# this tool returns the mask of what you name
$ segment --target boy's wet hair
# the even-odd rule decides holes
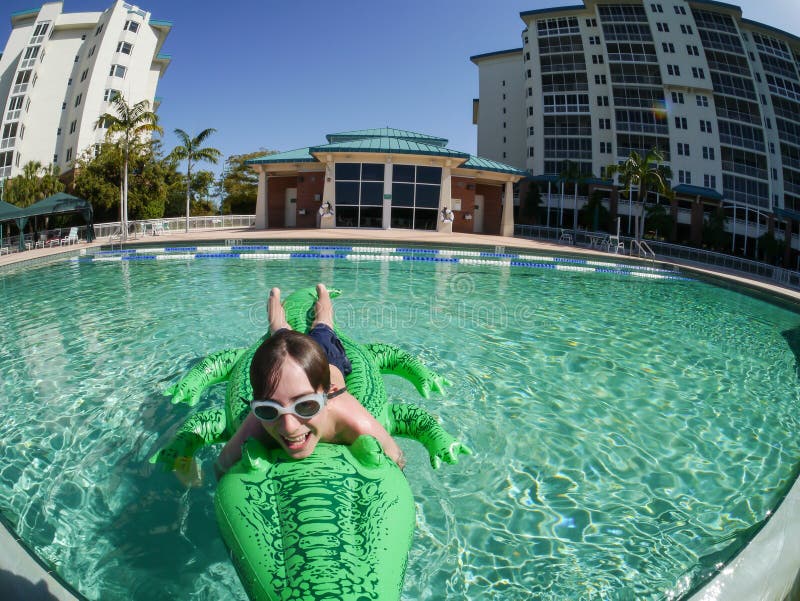
[[[282,366],[287,356],[292,358],[301,366],[314,390],[326,392],[330,389],[330,371],[327,356],[319,344],[307,335],[288,329],[282,329],[272,335],[260,345],[253,357],[250,368],[250,380],[253,390],[253,399],[266,399],[271,397],[278,385]]]

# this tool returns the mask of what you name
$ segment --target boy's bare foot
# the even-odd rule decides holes
[[[279,288],[275,287],[270,290],[267,302],[267,306],[270,329],[270,332],[274,334],[277,331],[282,328],[290,328],[285,316],[285,312],[281,302],[281,292]]]
[[[333,328],[333,309],[329,293],[325,285],[319,282],[316,287],[318,298],[318,300],[315,304],[315,318],[312,327],[319,324],[324,324],[332,328]]]

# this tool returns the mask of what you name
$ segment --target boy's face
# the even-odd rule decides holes
[[[280,415],[277,420],[270,422],[261,421],[262,426],[269,435],[273,437],[290,456],[295,459],[302,459],[311,455],[321,438],[330,418],[325,406],[321,411],[309,419],[303,419],[292,413]],[[291,357],[287,356],[280,369],[279,382],[270,399],[288,408],[299,397],[323,391],[313,389],[304,370]]]

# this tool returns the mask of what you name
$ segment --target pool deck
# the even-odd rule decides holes
[[[691,597],[691,601],[744,601],[755,598],[776,601],[800,598],[800,576],[797,567],[800,562],[800,520],[795,519],[800,512],[800,479],[794,485],[777,511],[753,540],[722,573]],[[550,253],[574,253],[616,261],[651,262],[624,255],[618,255],[567,245],[542,242],[520,238],[489,235],[423,232],[408,230],[314,229],[259,230],[235,228],[212,230],[193,230],[188,233],[169,232],[158,236],[143,236],[127,241],[126,246],[161,244],[170,245],[201,241],[215,243],[256,240],[319,240],[364,243],[424,243],[442,245],[479,245],[522,249]],[[36,560],[4,520],[0,520],[0,598],[33,601],[82,601],[83,597],[62,582],[59,577]],[[90,244],[83,242],[67,246],[29,250],[0,256],[0,267],[15,265],[26,267],[57,260],[57,256],[109,245],[105,238]],[[764,280],[749,278],[730,272],[657,259],[658,263],[725,279],[799,301],[800,293]]]

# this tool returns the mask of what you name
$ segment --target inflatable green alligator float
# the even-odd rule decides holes
[[[290,459],[282,449],[266,449],[252,438],[243,447],[242,459],[218,483],[215,500],[217,522],[248,596],[255,600],[386,600],[399,599],[416,516],[410,487],[402,472],[383,452],[376,439],[364,435],[349,446],[319,443],[312,455],[299,461]],[[431,414],[414,404],[388,404],[382,374],[398,374],[413,383],[421,395],[427,398],[431,392],[442,392],[449,383],[406,352],[387,344],[359,344],[334,326],[354,370],[345,378],[348,389],[392,435],[414,438],[425,446],[435,469],[443,462],[456,463],[459,455],[471,451],[445,431]],[[174,403],[196,404],[202,392],[211,385],[228,380],[225,408],[210,409],[190,416],[167,445],[149,460],[173,468],[188,461],[205,445],[227,441],[247,416],[252,393],[248,371],[254,354],[268,334],[246,349],[228,350],[212,354],[193,367],[181,381],[167,391]],[[317,295],[313,287],[290,294],[284,305],[288,323],[297,331],[309,331]],[[332,298],[341,292],[330,290]]]

